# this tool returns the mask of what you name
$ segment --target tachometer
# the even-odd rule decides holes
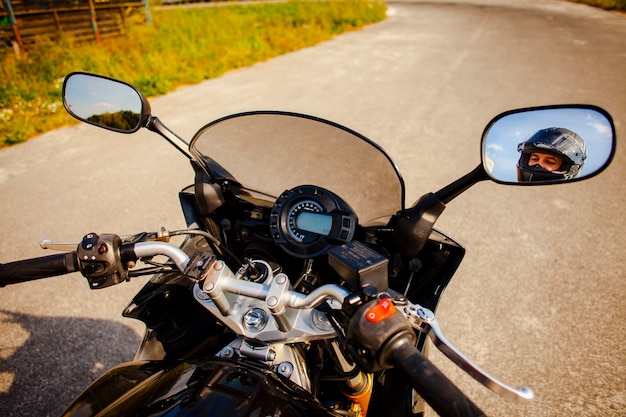
[[[351,208],[340,197],[325,189],[316,186],[304,185],[283,192],[272,207],[270,226],[274,241],[280,245],[283,250],[294,256],[305,258],[317,256],[326,252],[334,245],[339,245],[351,241],[356,227],[357,219]]]
[[[297,203],[290,208],[287,214],[287,230],[290,236],[296,241],[301,242],[308,240],[316,239],[318,235],[326,235],[330,232],[330,228],[333,218],[323,213],[323,209],[320,204],[312,200],[304,200]]]

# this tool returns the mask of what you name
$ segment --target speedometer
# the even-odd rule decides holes
[[[304,185],[284,192],[276,201],[271,212],[270,227],[274,241],[284,250],[291,255],[304,258],[317,256],[326,252],[334,245],[339,245],[351,241],[356,227],[357,219],[351,208],[339,197],[330,191],[316,186]]]
[[[333,218],[323,213],[324,211],[320,204],[312,200],[304,200],[298,202],[289,209],[287,216],[287,231],[294,240],[301,242],[308,240],[316,239],[318,235],[328,235]]]

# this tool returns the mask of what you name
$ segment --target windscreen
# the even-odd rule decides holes
[[[202,128],[194,137],[190,145],[191,152],[206,163],[206,167],[214,178],[219,179],[229,175],[246,188],[276,197],[284,191],[299,185],[316,185],[334,192],[350,205],[357,215],[360,224],[365,226],[384,223],[403,207],[404,187],[402,179],[395,165],[380,147],[357,133],[331,122],[298,114],[275,112],[255,112],[235,115],[214,122]]]

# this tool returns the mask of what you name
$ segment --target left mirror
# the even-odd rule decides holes
[[[71,115],[80,120],[97,126],[123,133],[132,133],[138,130],[144,123],[150,113],[149,105],[143,96],[131,85],[112,79],[92,74],[78,72],[67,75],[63,87],[63,94],[64,106]]]
[[[495,117],[485,130],[482,141],[482,159],[485,170],[490,177],[498,183],[528,185],[576,181],[594,176],[606,168],[612,159],[615,148],[615,128],[610,115],[602,109],[594,106],[554,106],[515,110]]]

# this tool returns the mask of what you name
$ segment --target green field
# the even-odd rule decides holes
[[[62,107],[61,94],[62,83],[66,74],[73,71],[88,71],[121,79],[135,85],[147,96],[160,95],[186,84],[190,84],[217,77],[229,70],[242,67],[327,40],[336,35],[384,19],[386,10],[385,2],[373,0],[348,0],[338,1],[267,3],[221,7],[152,9],[153,24],[138,24],[131,27],[127,36],[115,40],[74,45],[69,38],[56,42],[40,42],[37,49],[17,58],[9,48],[0,51],[0,147],[18,143],[44,132],[73,122]]]
[[[569,1],[587,4],[609,10],[626,11],[626,0],[569,0]]]

